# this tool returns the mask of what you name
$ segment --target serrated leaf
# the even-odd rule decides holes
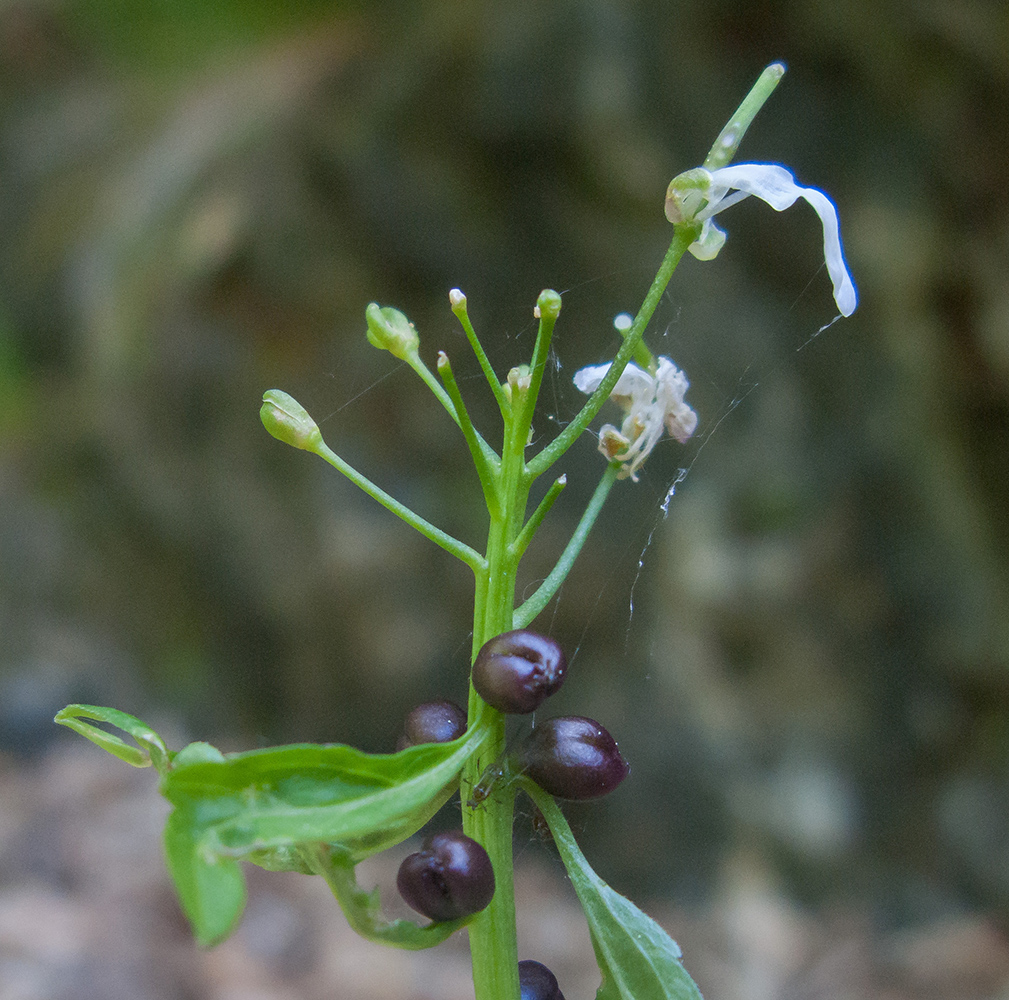
[[[111,754],[136,767],[145,767],[153,765],[160,774],[165,774],[170,766],[171,755],[160,736],[145,723],[131,715],[112,708],[79,704],[71,704],[55,715],[54,721],[75,731]],[[113,734],[83,721],[85,719],[99,721],[114,726],[131,736],[139,746],[133,747]]]
[[[702,1000],[700,991],[682,965],[680,949],[659,924],[596,875],[581,852],[561,811],[553,798],[527,779],[521,779],[522,786],[534,800],[546,819],[562,859],[585,913],[598,963],[603,979],[595,1000]]]

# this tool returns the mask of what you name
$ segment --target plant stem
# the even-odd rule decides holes
[[[460,294],[460,298],[452,303],[452,310],[462,326],[470,344],[499,406],[503,417],[507,417],[510,408],[510,404],[478,338],[468,316],[466,297]]]
[[[505,752],[505,716],[483,703],[470,685],[469,723],[482,716],[489,733],[485,755],[470,757],[462,775],[464,832],[482,844],[490,857],[495,872],[496,890],[490,905],[468,926],[476,1000],[519,1000],[519,987],[512,854],[514,792],[509,787],[497,788],[481,803],[467,803],[465,790],[477,786],[484,769]],[[516,574],[518,559],[514,545],[523,525],[531,481],[524,473],[525,433],[520,415],[527,401],[515,395],[506,418],[497,494],[502,502],[499,512],[491,512],[485,568],[478,576],[473,639],[473,657],[487,640],[510,629],[514,608]],[[513,393],[528,392],[514,387]]]
[[[479,444],[479,438],[473,426],[450,365],[447,355],[443,351],[439,353],[437,367],[459,418],[459,425],[470,451],[484,494],[487,507],[492,516],[499,511],[500,506],[497,491],[497,480],[494,474],[498,466],[498,461],[488,462]]]
[[[512,629],[524,628],[540,613],[557,591],[570,571],[607,498],[620,470],[620,463],[609,463],[576,529],[552,571],[537,589],[513,614]]]
[[[525,524],[512,547],[516,559],[520,560],[532,538],[559,495],[566,485],[567,479],[565,474],[554,480],[543,499]]]
[[[530,485],[569,448],[597,413],[635,351],[680,258],[699,233],[700,224],[676,225],[673,240],[647,295],[604,381],[576,418],[552,443],[526,464],[524,454],[534,405],[560,300],[556,293],[545,291],[540,298],[541,325],[529,375],[516,368],[508,379],[507,406],[501,405],[505,426],[500,467],[490,465],[497,505],[489,505],[490,520],[486,556],[476,570],[472,658],[488,639],[530,621],[547,603],[568,574],[619,472],[619,464],[609,465],[575,533],[547,580],[516,614],[515,591],[518,562],[532,534],[561,488],[558,481],[523,530]],[[502,781],[479,803],[467,796],[466,789],[476,789],[485,770],[505,754],[505,718],[483,702],[470,684],[468,717],[471,726],[479,719],[487,732],[483,753],[469,758],[462,774],[463,832],[480,842],[489,855],[495,872],[496,890],[490,905],[468,925],[476,1000],[519,1000],[519,990],[512,852],[514,788]],[[470,334],[463,308],[456,310]]]
[[[433,525],[379,487],[330,449],[321,438],[313,451],[344,475],[362,490],[423,535],[469,566],[478,577],[485,565],[485,561],[476,550]]]

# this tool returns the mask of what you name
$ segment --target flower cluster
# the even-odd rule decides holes
[[[632,363],[627,365],[612,390],[610,398],[624,409],[626,416],[620,428],[607,424],[602,427],[599,437],[599,449],[608,460],[622,463],[620,478],[638,479],[637,472],[660,439],[664,429],[681,444],[690,438],[697,426],[697,415],[684,399],[689,383],[684,373],[665,357],[660,357],[654,375]],[[610,363],[581,369],[574,376],[575,386],[584,393],[590,394],[598,388],[609,370]]]

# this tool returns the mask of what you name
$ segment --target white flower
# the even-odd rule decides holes
[[[637,481],[637,472],[661,437],[664,429],[680,443],[685,443],[697,427],[697,415],[683,399],[689,383],[684,373],[665,357],[659,357],[656,375],[651,374],[632,363],[627,364],[609,396],[624,409],[626,416],[620,428],[607,424],[599,432],[599,449],[610,461],[622,462],[620,477]],[[584,393],[590,394],[597,389],[610,368],[610,363],[581,369],[574,376],[575,386]]]
[[[666,216],[673,224],[691,220],[704,221],[699,239],[688,248],[694,256],[703,260],[713,259],[725,242],[726,234],[713,220],[713,216],[752,194],[779,211],[789,208],[799,197],[805,199],[819,215],[823,227],[825,263],[833,285],[835,301],[842,316],[851,316],[857,305],[857,294],[843,257],[837,212],[829,197],[820,190],[798,185],[790,172],[777,164],[748,163],[729,166],[711,171],[699,167],[680,175],[670,183],[666,201]]]

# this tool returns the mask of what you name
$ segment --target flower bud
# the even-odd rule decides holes
[[[555,976],[544,964],[531,960],[523,960],[518,963],[520,990],[520,1000],[565,1000]]]
[[[534,728],[516,754],[516,769],[524,773],[546,791],[558,798],[580,800],[601,796],[615,789],[627,775],[630,767],[620,754],[613,738],[599,723],[584,717],[573,716],[550,719]]]
[[[466,711],[450,700],[442,700],[418,705],[407,714],[404,724],[404,732],[397,745],[397,750],[424,743],[440,743],[453,741],[465,732],[467,725]]]
[[[535,318],[548,318],[556,320],[561,310],[562,303],[560,294],[551,289],[545,289],[539,294],[534,312]]]
[[[405,902],[415,910],[435,921],[454,920],[469,916],[485,908],[491,901],[495,888],[494,872],[489,856],[479,843],[458,830],[439,833],[426,840],[421,851],[410,855],[401,864],[397,877],[397,887]]]
[[[512,714],[525,714],[533,711],[549,696],[556,692],[563,683],[567,666],[565,654],[560,646],[554,639],[526,630],[513,630],[491,639],[480,649],[472,669],[472,682],[477,692],[488,704],[502,712]]]
[[[273,388],[264,394],[260,415],[262,423],[271,435],[283,442],[300,449],[314,451],[322,441],[321,433],[316,423],[300,403],[287,393]]]
[[[406,360],[417,351],[419,344],[419,337],[413,325],[402,312],[391,307],[379,307],[377,303],[370,303],[366,309],[367,337],[370,343],[377,348],[387,350],[396,357],[402,360]]]

